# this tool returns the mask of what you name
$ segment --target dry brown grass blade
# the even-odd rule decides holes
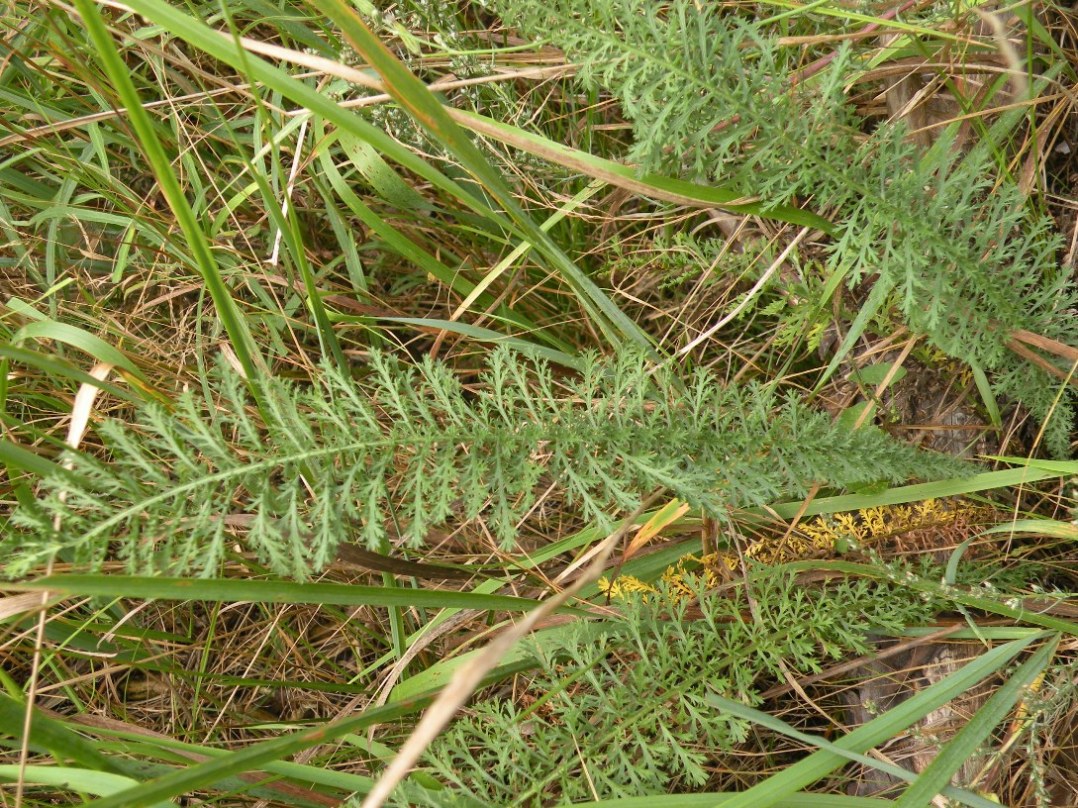
[[[37,593],[29,592],[0,598],[0,621],[35,610],[42,607],[42,597]]]
[[[281,796],[282,801],[302,801],[331,807],[339,805],[342,800],[324,795],[310,789],[299,787],[286,782],[274,782],[276,776],[267,772],[252,771],[237,774],[237,778],[266,790],[278,792]],[[86,727],[141,736],[146,738],[168,742],[175,740],[169,735],[151,730],[136,724],[101,715],[85,714],[77,714],[66,717],[45,708],[38,707],[42,714],[58,720],[67,720]],[[195,764],[211,761],[211,757],[187,749],[170,746],[170,752]]]
[[[464,128],[523,150],[556,164],[585,173],[593,178],[650,198],[693,207],[714,206],[714,200],[705,201],[649,182],[637,180],[633,176],[604,167],[604,162],[575,152],[552,141],[536,138],[451,106],[443,106],[445,113],[457,124]],[[240,38],[239,43],[250,52],[298,65],[340,78],[380,93],[385,89],[382,82],[365,72],[329,59],[246,38]],[[569,75],[576,70],[574,65],[564,65],[560,71],[550,67],[525,69],[490,78],[495,81],[529,77],[540,78]],[[750,204],[758,200],[751,196],[728,201],[723,204],[733,207]],[[428,89],[439,91],[450,88],[453,83],[431,84]]]
[[[680,358],[690,353],[698,346],[713,336],[741,313],[764,287],[773,275],[782,265],[802,240],[811,232],[810,228],[806,227],[801,229],[780,254],[764,272],[759,279],[734,309],[725,315],[717,322],[692,340],[685,346],[678,350],[677,354]]]
[[[342,102],[341,106],[348,108],[364,107],[393,101],[392,96],[386,92],[383,82],[374,75],[333,60],[245,37],[240,37],[239,41],[243,48],[253,53],[300,65],[323,74],[335,76],[379,93],[379,95]],[[429,84],[429,90],[439,92],[478,85],[524,79],[541,80],[564,77],[574,74],[578,66],[571,64],[559,64],[502,71],[493,75],[466,79],[444,78]],[[222,33],[231,42],[233,37]],[[302,110],[290,114],[304,114]]]
[[[450,682],[427,711],[413,732],[362,803],[360,808],[379,808],[411,770],[425,750],[479,686],[486,674],[493,669],[509,650],[545,618],[601,575],[618,542],[632,529],[637,519],[657,498],[659,492],[653,492],[634,512],[624,519],[620,526],[600,544],[601,552],[572,585],[549,599],[525,616],[519,623],[500,634],[466,665],[457,670]]]
[[[1041,349],[1072,362],[1078,362],[1078,349],[1056,340],[1022,329],[1017,329],[1012,334],[1013,339]]]
[[[837,678],[861,668],[869,661],[880,661],[906,652],[916,647],[944,639],[967,627],[966,622],[957,622],[930,634],[905,640],[883,649],[877,650],[869,655],[857,657],[829,667],[818,673],[802,677],[797,682],[802,687],[807,687],[818,682]],[[791,682],[784,684],[777,684],[761,694],[762,699],[776,698],[794,690]]]
[[[796,86],[826,68],[837,57],[837,51],[816,60],[793,77],[791,84]],[[878,18],[885,21],[893,18],[918,4],[919,0],[907,0],[901,4],[879,14]],[[859,37],[872,34],[880,28],[880,23],[872,23],[865,26],[853,35]]]
[[[1039,367],[1047,373],[1058,379],[1074,386],[1078,387],[1078,378],[1075,377],[1074,366],[1070,372],[1065,372],[1029,348],[1026,343],[1020,341],[1016,338],[1007,341],[1006,346],[1014,353]],[[1074,361],[1078,368],[1078,357]]]

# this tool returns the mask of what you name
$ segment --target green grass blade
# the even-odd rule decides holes
[[[493,167],[463,129],[456,124],[433,93],[397,59],[366,26],[353,10],[338,0],[312,0],[312,4],[323,12],[339,26],[345,38],[381,75],[387,90],[429,133],[448,148],[463,165],[497,201],[519,229],[522,236],[534,246],[566,280],[599,325],[608,331],[611,325],[616,332],[608,335],[617,346],[619,337],[637,345],[654,355],[651,339],[584,273],[569,258],[520,206],[498,171]]]
[[[1078,540],[1078,523],[1049,519],[1024,519],[1005,523],[984,531],[981,535],[1003,534],[1008,535],[1020,533],[1040,535],[1073,540]]]
[[[76,762],[84,768],[108,772],[119,773],[119,769],[89,741],[60,722],[46,716],[35,709],[30,730],[30,748],[36,751],[46,751],[57,758]],[[21,734],[27,706],[0,692],[0,726],[5,734]]]
[[[27,766],[24,771],[19,765],[0,765],[0,780],[14,782],[22,778],[27,785],[43,785],[64,791],[85,792],[90,794],[106,796],[139,786],[138,781],[126,776],[105,772],[61,766],[43,766],[35,765]],[[163,808],[175,804],[167,801],[147,804],[147,808]]]
[[[995,458],[1012,462],[1026,462],[1026,467],[977,474],[966,477],[949,479],[892,488],[876,494],[849,494],[815,500],[802,512],[802,502],[782,503],[772,506],[775,513],[784,518],[791,518],[800,512],[804,516],[810,516],[921,501],[928,499],[949,497],[1000,488],[1026,485],[1050,478],[1070,476],[1078,473],[1078,463],[1070,462],[1034,461],[1006,458]]]
[[[1032,655],[983,706],[942,750],[916,780],[895,803],[896,808],[918,808],[929,805],[934,797],[945,790],[952,777],[986,740],[993,730],[1007,715],[1033,682],[1041,675],[1051,660],[1059,641],[1058,635]]]
[[[254,744],[241,751],[232,753],[143,783],[135,787],[87,804],[95,808],[144,808],[149,803],[168,799],[197,790],[208,789],[225,778],[258,768],[270,762],[279,761],[304,750],[330,742],[346,734],[358,732],[371,725],[394,721],[421,709],[428,702],[418,701],[367,710],[360,715]]]
[[[579,370],[583,366],[583,362],[575,356],[560,350],[529,342],[523,338],[509,336],[491,329],[460,322],[431,318],[391,317],[373,317],[380,321],[411,325],[418,328],[452,332],[483,342],[508,345],[523,354],[553,362],[565,367]]]
[[[98,361],[118,367],[129,372],[137,378],[145,379],[136,365],[122,352],[102,339],[76,326],[49,319],[43,319],[23,325],[11,338],[11,345],[16,346],[27,340],[51,340],[64,343],[85,352]]]
[[[53,476],[65,477],[77,485],[89,485],[89,481],[65,468],[51,460],[6,439],[0,439],[0,462],[12,469],[30,472],[41,477]]]
[[[1027,469],[1050,473],[1054,476],[1067,476],[1078,475],[1078,461],[1062,461],[1037,458],[1031,458],[1000,456],[989,456],[989,459],[1010,463]]]
[[[535,668],[539,664],[531,647],[537,644],[549,643],[555,649],[566,635],[582,638],[599,635],[610,631],[609,625],[601,622],[585,623],[557,626],[532,633],[530,644],[518,644],[508,651],[497,666],[485,678],[485,682],[492,683],[517,673]],[[390,703],[435,695],[450,683],[455,672],[461,667],[469,664],[483,652],[480,648],[440,661],[404,680],[395,687],[390,696]]]
[[[1032,638],[1009,643],[991,650],[939,682],[916,694],[912,698],[851,732],[836,743],[841,749],[861,753],[895,736],[915,723],[931,711],[949,702],[990,675],[998,671],[1032,642]],[[720,804],[725,808],[768,808],[828,775],[846,763],[845,758],[831,751],[819,750],[744,792]]]
[[[330,604],[344,606],[386,606],[477,609],[486,610],[526,611],[538,605],[537,601],[511,596],[428,589],[389,589],[381,587],[337,584],[231,579],[197,579],[111,575],[54,575],[31,581],[5,584],[12,591],[47,591],[61,595],[117,597],[171,601],[213,601],[305,604]]]
[[[714,706],[735,716],[754,723],[813,747],[832,752],[848,760],[889,774],[900,780],[912,782],[918,780],[918,775],[897,765],[879,760],[844,748],[821,737],[798,731],[777,717],[716,694],[709,694],[708,701]],[[998,804],[967,790],[950,787],[945,787],[942,793],[973,808],[998,808]],[[1038,636],[1044,636],[1042,631]]]
[[[468,279],[441,261],[427,250],[413,241],[369,207],[348,185],[335,166],[330,156],[328,147],[336,137],[332,134],[322,136],[323,127],[320,123],[315,128],[319,140],[318,159],[323,175],[339,198],[349,210],[399,254],[461,295],[466,296],[473,292],[474,286]],[[482,305],[494,305],[494,297],[486,296],[480,301]]]
[[[816,384],[816,391],[821,390],[849,353],[861,338],[869,324],[886,302],[893,288],[893,283],[880,278],[872,288],[866,300],[860,307],[842,343],[836,350],[828,366]],[[845,273],[835,273],[841,275]]]
[[[163,759],[171,762],[176,759],[174,752],[217,759],[226,756],[230,753],[225,749],[179,741],[162,735],[148,736],[133,729],[125,730],[112,727],[98,728],[94,731],[104,738],[122,739],[124,751],[134,756]],[[268,762],[261,765],[263,771],[303,783],[337,789],[346,792],[366,792],[372,785],[371,778],[312,764],[303,764],[281,760]]]
[[[605,808],[654,808],[658,805],[668,808],[713,808],[727,805],[727,801],[735,795],[721,792],[698,794],[666,794],[605,800],[585,803],[573,803],[579,806],[601,806]],[[776,804],[777,808],[884,808],[891,805],[891,801],[875,798],[833,794],[797,794],[781,800]]]
[[[197,268],[205,283],[236,354],[248,378],[254,380],[263,374],[265,365],[255,341],[225,283],[205,235],[173,171],[168,157],[131,79],[128,67],[120,57],[97,8],[91,0],[75,0],[76,7],[99,54],[105,69],[126,109],[129,120],[138,137],[156,179],[187,241]]]
[[[835,232],[834,225],[827,219],[815,213],[786,205],[771,206],[746,198],[743,194],[717,186],[707,186],[657,174],[641,174],[633,167],[602,158],[551,140],[542,136],[469,111],[452,109],[447,110],[452,117],[478,132],[562,166],[583,172],[589,176],[646,197],[694,207],[718,207],[737,212],[814,228],[830,234]]]
[[[1078,623],[1052,616],[1038,609],[1015,606],[953,587],[947,587],[934,581],[911,576],[889,574],[887,570],[877,565],[840,561],[798,561],[784,565],[793,570],[828,570],[849,575],[857,575],[862,577],[889,580],[898,585],[905,586],[952,602],[959,605],[1006,617],[1015,621],[1078,637]]]
[[[322,298],[323,294],[317,285],[313,270],[307,257],[294,207],[290,205],[287,215],[283,214],[272,194],[272,190],[264,177],[258,172],[252,172],[267,204],[267,209],[279,232],[288,252],[299,271],[307,297],[307,304],[313,317],[323,354],[328,354],[332,357],[336,367],[342,371],[347,371],[349,365],[328,317]]]
[[[46,354],[36,351],[5,344],[0,346],[0,358],[35,368],[55,380],[67,379],[79,385],[89,385],[97,388],[120,400],[135,404],[144,400],[129,389],[109,382],[98,379],[80,368],[53,354]],[[1,384],[7,379],[0,379]]]
[[[882,31],[900,31],[917,36],[949,42],[959,45],[986,48],[991,47],[982,43],[968,40],[937,28],[905,22],[898,19],[889,19],[859,12],[831,3],[813,3],[812,12],[825,16],[837,18],[848,23],[856,22],[878,26]],[[799,13],[805,10],[804,4],[790,0],[767,0],[765,5],[786,9]]]
[[[1002,419],[997,401],[986,374],[982,368],[975,363],[971,363],[970,367],[975,384],[991,424],[998,429],[1002,429]]]

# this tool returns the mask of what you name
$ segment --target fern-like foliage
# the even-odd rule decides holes
[[[980,145],[964,157],[946,148],[947,137],[925,154],[908,142],[903,124],[882,123],[869,134],[844,97],[844,83],[856,67],[850,48],[840,48],[828,68],[804,83],[796,75],[798,51],[777,47],[778,32],[727,5],[683,0],[657,4],[646,0],[484,0],[509,26],[564,49],[585,82],[612,91],[633,124],[635,139],[628,156],[646,169],[667,170],[697,181],[717,181],[774,204],[808,199],[816,209],[829,211],[838,229],[831,247],[831,269],[854,283],[876,277],[872,301],[882,302],[895,290],[906,324],[952,356],[997,373],[998,392],[1022,400],[1043,418],[1052,409],[1054,384],[1040,371],[1026,367],[1005,348],[1009,333],[1021,327],[1071,344],[1078,344],[1078,290],[1056,258],[1059,247],[1049,218],[1032,212],[1023,191],[1009,178],[993,181],[996,171],[989,148]],[[1055,420],[1055,448],[1062,450],[1073,411],[1067,397]]]
[[[15,513],[22,532],[2,543],[8,575],[23,575],[60,552],[70,561],[96,568],[109,557],[123,559],[131,571],[214,572],[237,540],[277,573],[301,578],[331,562],[341,542],[360,538],[372,549],[380,548],[395,525],[412,546],[420,545],[430,530],[451,520],[484,518],[505,547],[512,546],[518,524],[552,482],[582,517],[607,526],[658,488],[720,517],[729,509],[800,496],[815,482],[838,486],[956,473],[964,466],[917,452],[872,428],[850,433],[792,399],[783,401],[761,387],[723,387],[702,371],[684,382],[669,369],[651,373],[638,355],[586,360],[578,378],[558,379],[551,365],[497,349],[477,381],[466,387],[445,364],[428,361],[417,367],[374,352],[362,378],[352,380],[329,368],[309,387],[267,380],[257,414],[244,384],[227,372],[218,374],[221,398],[211,407],[192,392],[182,395],[173,410],[147,405],[133,423],[104,422],[98,430],[111,456],[106,462],[82,453],[72,455],[73,477],[46,478],[40,501]],[[246,528],[237,539],[237,516]]]
[[[758,683],[779,680],[790,670],[805,674],[820,670],[822,661],[867,653],[869,631],[893,632],[928,620],[939,606],[899,587],[856,580],[833,581],[818,589],[807,588],[781,568],[755,567],[748,585],[736,587],[726,596],[709,589],[704,576],[687,576],[676,593],[659,583],[659,591],[633,603],[624,615],[605,625],[580,625],[534,646],[540,670],[523,698],[483,700],[434,742],[427,754],[428,771],[448,787],[439,793],[405,785],[400,791],[401,804],[446,806],[535,806],[697,790],[708,782],[707,764],[733,749],[750,731],[747,722],[717,712],[706,701],[710,691],[751,704],[759,704]],[[748,594],[764,607],[754,616]],[[683,587],[693,592],[691,600],[680,596]]]

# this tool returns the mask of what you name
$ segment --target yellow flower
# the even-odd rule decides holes
[[[597,585],[600,591],[612,599],[627,600],[631,594],[643,593],[643,600],[647,602],[647,595],[658,593],[655,588],[633,576],[623,575],[611,582],[605,577],[599,578]]]

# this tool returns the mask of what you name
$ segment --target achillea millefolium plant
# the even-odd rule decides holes
[[[729,510],[803,496],[814,484],[841,487],[963,472],[964,464],[914,450],[872,427],[851,431],[792,397],[779,396],[763,385],[725,386],[703,370],[682,379],[671,366],[655,369],[635,352],[612,359],[587,356],[579,374],[556,374],[553,365],[503,349],[494,351],[480,377],[465,386],[448,365],[427,360],[418,367],[374,351],[363,373],[352,379],[328,367],[306,387],[274,379],[263,381],[257,409],[245,383],[228,371],[216,375],[220,396],[212,407],[192,391],[181,396],[173,410],[155,404],[141,408],[134,423],[106,421],[97,427],[109,459],[73,452],[71,473],[45,478],[41,498],[14,514],[19,532],[2,544],[7,574],[24,575],[55,556],[96,569],[107,559],[120,558],[130,571],[214,574],[236,540],[277,574],[303,578],[331,563],[341,543],[359,538],[374,550],[383,546],[392,514],[410,546],[421,546],[430,530],[452,521],[483,518],[505,548],[513,547],[518,523],[552,484],[585,519],[607,527],[659,489],[721,519]],[[234,516],[243,516],[244,531],[237,537]]]

